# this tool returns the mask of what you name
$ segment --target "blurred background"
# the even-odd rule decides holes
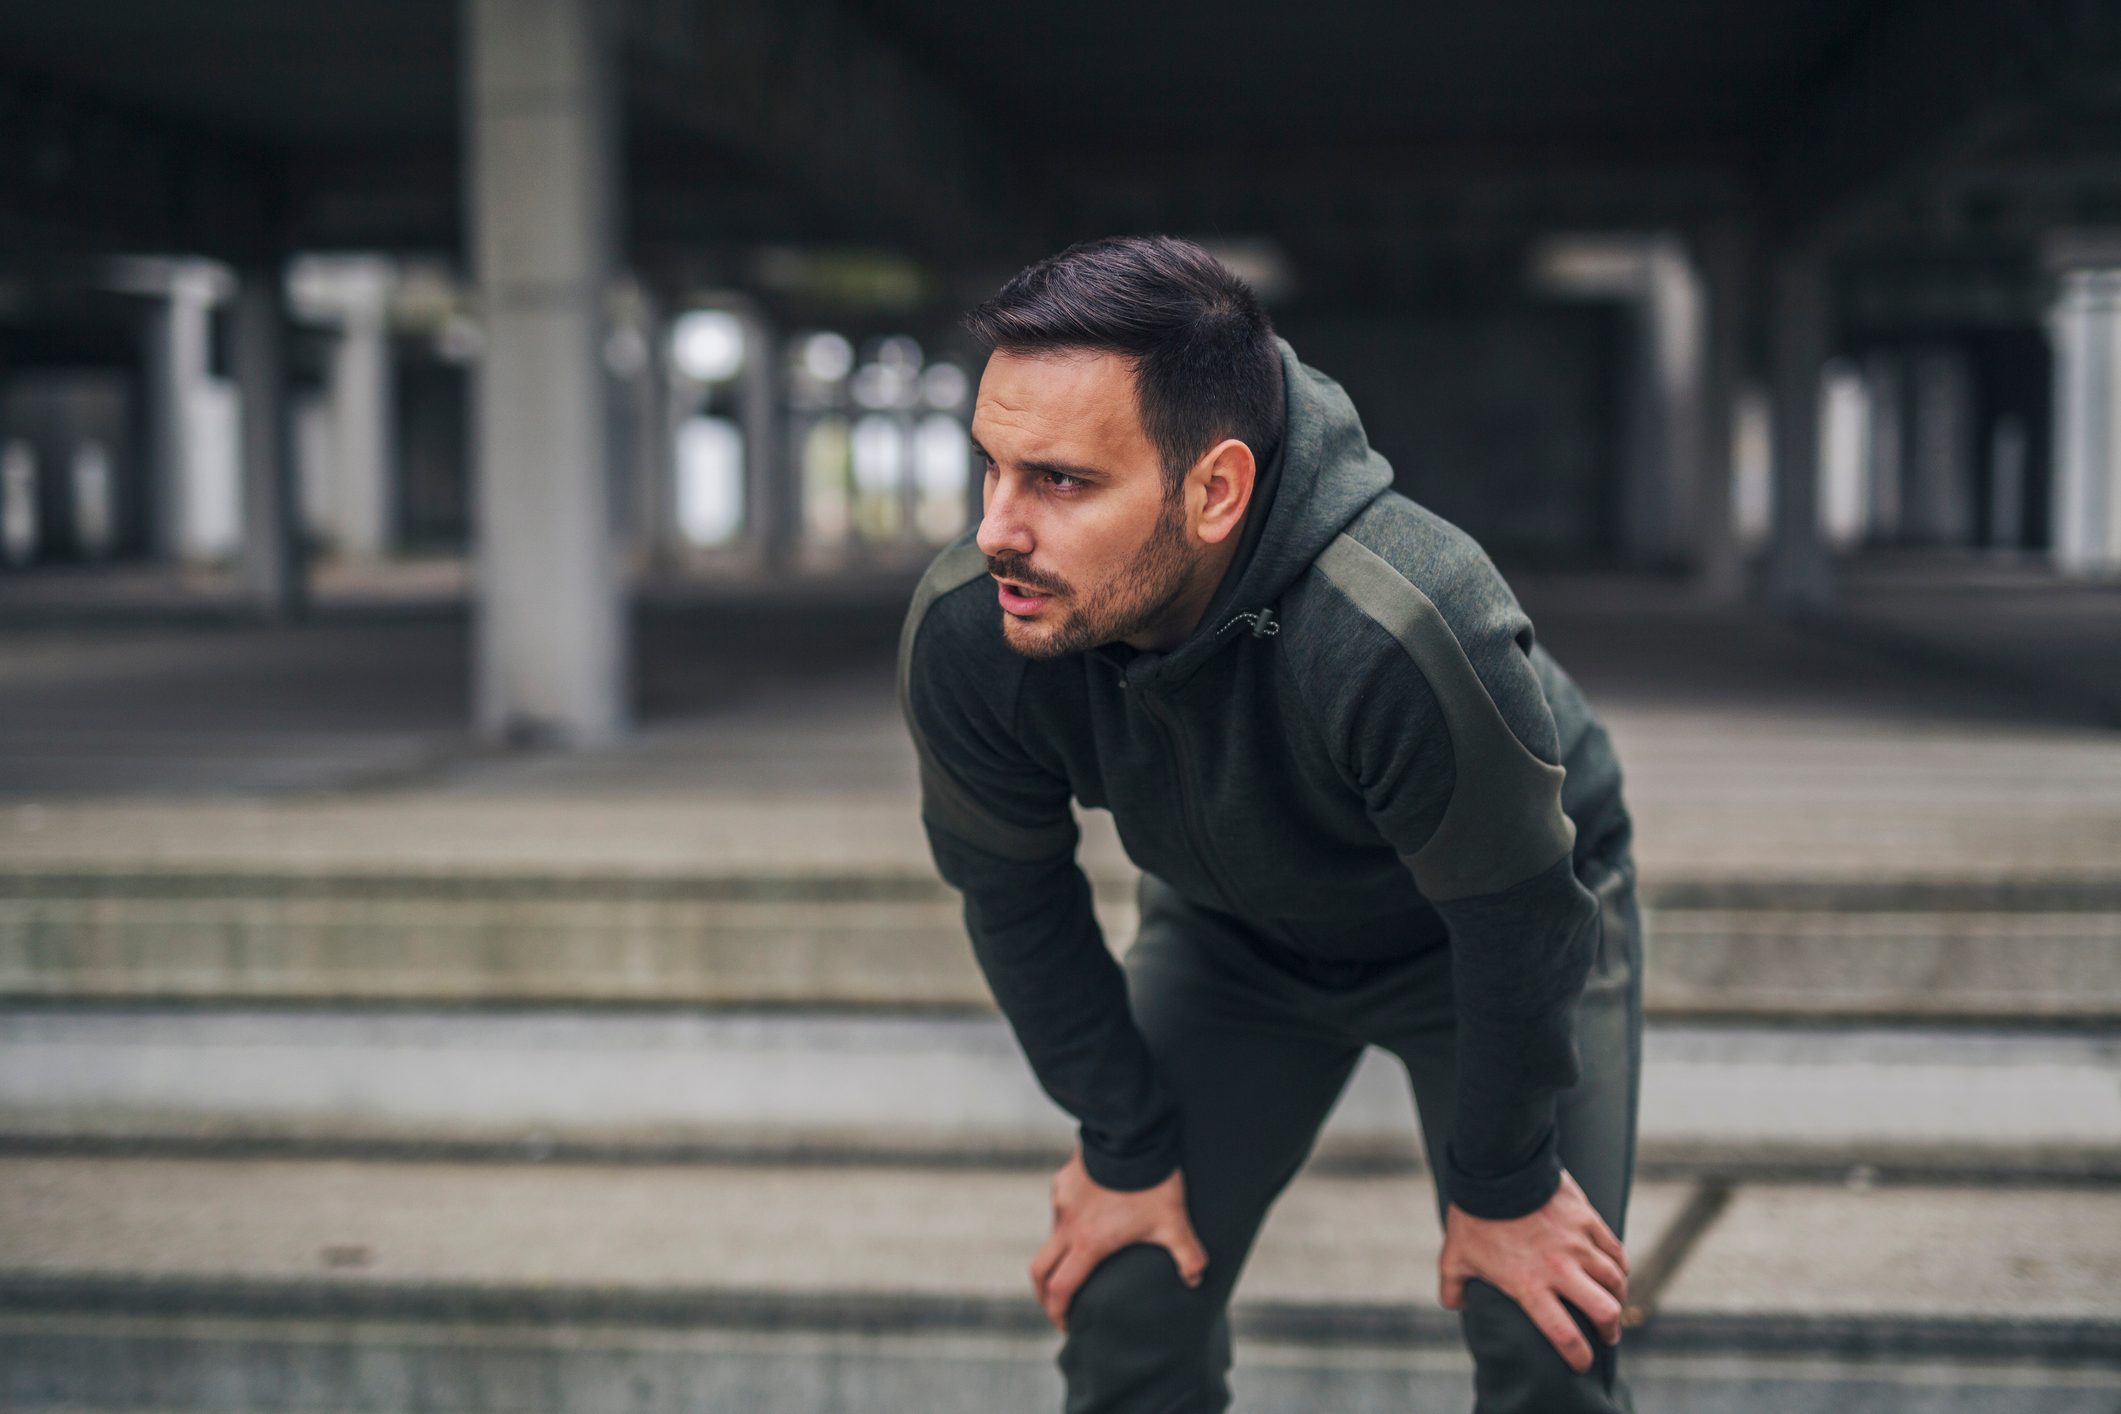
[[[1023,1277],[1072,1127],[1037,1091],[987,998],[922,840],[891,674],[899,617],[922,565],[978,515],[966,427],[982,361],[954,321],[1022,265],[1083,237],[1158,230],[1198,238],[1253,284],[1300,355],[1344,383],[1404,491],[1478,537],[1611,728],[1626,768],[1651,942],[1641,1164],[1627,1228],[1641,1313],[1624,1358],[1643,1410],[2121,1410],[2121,79],[2121,8],[2107,0],[1850,0],[1003,6],[948,0],[374,0],[362,5],[79,0],[0,11],[0,1404],[22,1409],[988,1411],[1056,1407],[1055,1346]],[[1464,1408],[1469,1364],[1434,1294],[1435,1219],[1403,1075],[1367,1063],[1264,1236],[1239,1294],[1238,1409]],[[1114,947],[1132,939],[1131,867],[1094,814],[1083,851]]]

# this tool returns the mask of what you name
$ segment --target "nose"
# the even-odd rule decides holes
[[[1008,553],[1028,557],[1035,543],[1022,513],[1021,498],[1009,491],[1009,477],[990,471],[983,488],[983,515],[974,540],[983,553],[992,556]]]

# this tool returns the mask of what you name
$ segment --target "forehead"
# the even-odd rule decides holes
[[[1066,351],[1023,354],[996,351],[990,357],[981,379],[971,430],[990,454],[1027,458],[1060,457],[1070,449],[1086,459],[1093,451],[1107,461],[1132,461],[1154,454],[1139,421],[1133,372],[1124,358],[1108,351]]]

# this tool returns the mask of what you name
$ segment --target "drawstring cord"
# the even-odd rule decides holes
[[[1275,617],[1273,607],[1265,607],[1255,612],[1248,611],[1237,614],[1217,630],[1218,639],[1235,625],[1242,622],[1251,623],[1251,636],[1258,638],[1273,636],[1279,633],[1281,626]]]
[[[1242,623],[1251,624],[1251,637],[1264,638],[1279,635],[1281,626],[1272,607],[1264,607],[1257,611],[1243,611],[1234,616],[1215,631],[1214,640],[1218,644],[1225,640],[1231,629]],[[1096,655],[1111,665],[1117,674],[1119,687],[1123,689],[1131,686],[1127,663],[1117,661],[1102,652]]]

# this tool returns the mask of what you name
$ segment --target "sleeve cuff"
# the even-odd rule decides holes
[[[1137,1191],[1154,1187],[1179,1167],[1177,1135],[1174,1127],[1152,1144],[1135,1153],[1124,1155],[1115,1154],[1092,1141],[1086,1129],[1080,1135],[1085,1168],[1091,1179],[1101,1187],[1121,1191]]]
[[[1472,1216],[1496,1221],[1522,1217],[1539,1209],[1554,1195],[1560,1185],[1561,1167],[1558,1155],[1557,1130],[1550,1124],[1536,1153],[1526,1164],[1505,1174],[1478,1177],[1465,1171],[1458,1165],[1453,1144],[1446,1142],[1444,1181],[1451,1201]]]

